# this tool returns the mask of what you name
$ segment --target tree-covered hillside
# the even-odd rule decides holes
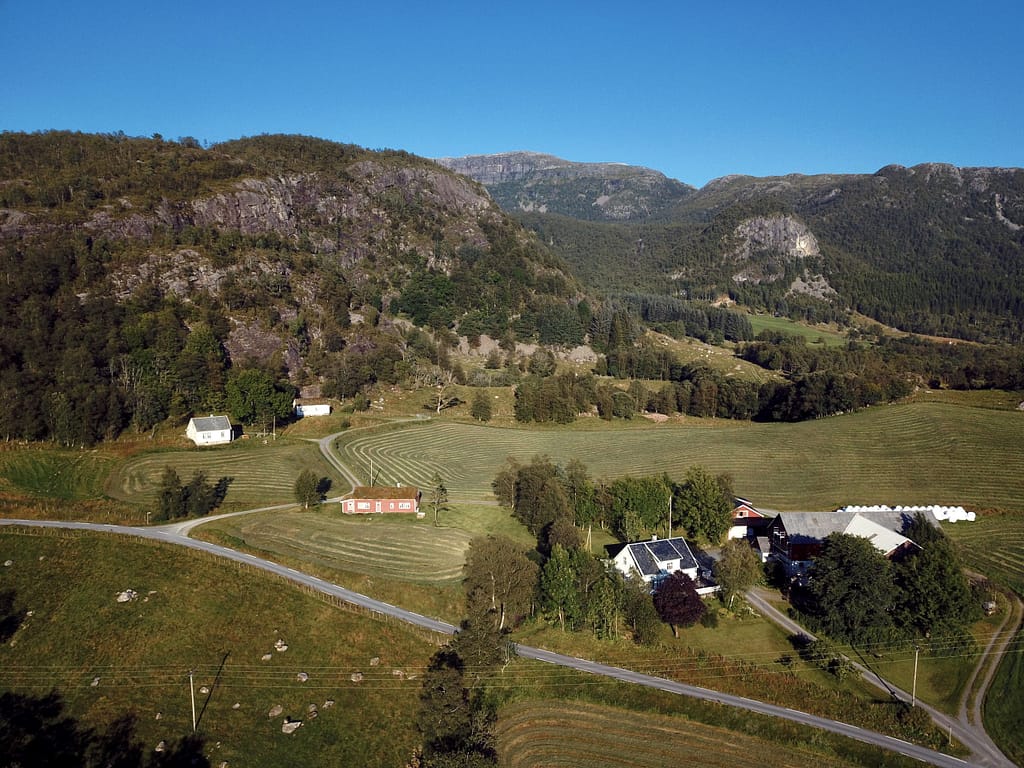
[[[756,308],[813,319],[830,319],[852,310],[903,330],[977,340],[1018,341],[1024,337],[1024,169],[966,168],[930,164],[909,168],[889,166],[872,175],[785,176],[773,178],[725,177],[673,202],[671,206],[638,222],[596,223],[566,207],[516,214],[562,257],[589,288],[605,292],[661,292],[689,298],[708,299],[724,296]],[[505,180],[500,202],[515,211]]]
[[[0,133],[0,374],[0,435],[83,444],[200,411],[229,409],[240,386],[268,392],[267,403],[281,403],[302,384],[319,385],[325,394],[351,395],[376,382],[393,382],[412,376],[420,361],[442,361],[457,333],[539,341],[575,314],[580,292],[554,256],[492,203],[479,186],[428,161],[399,152],[377,152],[305,137],[260,136],[203,148],[196,141],[53,132],[36,134]],[[390,319],[402,313],[427,331],[403,330]]]

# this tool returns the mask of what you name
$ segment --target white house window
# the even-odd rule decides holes
[[[407,510],[411,509],[411,502],[405,501],[400,501],[398,504],[398,508],[403,510]]]
[[[357,504],[357,508],[363,510],[370,510],[371,506],[369,501],[358,501]]]

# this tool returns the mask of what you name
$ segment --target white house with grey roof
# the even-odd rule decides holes
[[[634,573],[639,575],[643,581],[653,587],[662,579],[680,570],[697,582],[699,565],[687,543],[682,537],[667,539],[653,539],[649,541],[629,543],[624,545],[615,553],[610,552],[614,566],[626,576]]]
[[[227,415],[211,415],[207,417],[194,417],[190,419],[186,431],[186,436],[198,446],[206,446],[230,443],[232,439],[232,426]]]

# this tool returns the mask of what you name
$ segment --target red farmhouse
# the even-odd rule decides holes
[[[349,514],[381,514],[388,513],[419,514],[420,491],[416,487],[364,486],[354,488],[351,496],[342,500],[342,512]]]

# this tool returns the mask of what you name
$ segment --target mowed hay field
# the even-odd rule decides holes
[[[413,724],[419,706],[420,678],[436,646],[403,625],[379,621],[335,607],[280,580],[184,549],[100,534],[38,535],[0,531],[0,562],[11,561],[3,570],[0,593],[11,596],[18,629],[0,648],[0,691],[40,697],[55,689],[66,703],[65,713],[101,733],[119,717],[134,715],[134,734],[148,755],[161,740],[171,743],[193,730],[188,671],[194,670],[196,710],[209,764],[266,768],[336,765],[402,766],[420,739]],[[303,723],[291,736],[281,731],[286,716]],[[118,594],[133,589],[135,597],[119,603]],[[318,716],[311,717],[310,704],[317,706]]]
[[[212,527],[244,542],[246,546],[271,554],[272,559],[284,559],[316,568],[338,568],[387,580],[443,585],[456,584],[460,579],[471,534],[461,529],[435,527],[427,520],[416,520],[414,516],[344,516],[338,511],[328,511],[322,508],[305,511],[290,511],[235,517],[214,521]]]
[[[330,495],[339,495],[349,490],[348,484],[325,462],[316,443],[300,440],[280,440],[266,445],[249,443],[190,450],[158,452],[138,455],[123,462],[110,474],[105,491],[112,497],[133,503],[154,504],[164,468],[170,466],[175,470],[184,484],[198,471],[204,472],[211,483],[222,477],[232,477],[221,511],[250,508],[293,501],[295,480],[305,468],[331,480]]]
[[[569,428],[538,427],[506,428],[435,420],[343,436],[337,443],[343,462],[366,477],[372,460],[386,482],[406,482],[428,487],[435,471],[442,477],[453,499],[493,499],[490,483],[509,455],[522,463],[541,453],[560,463],[579,458],[595,479],[662,474],[681,479],[689,465],[701,464],[716,473],[731,474],[736,492],[767,508],[786,510],[827,509],[854,503],[922,504],[935,503],[1024,511],[1024,412],[941,402],[911,402],[871,408],[852,414],[793,424],[767,424],[688,418],[656,425],[640,419],[629,425],[582,420]]]
[[[33,446],[0,451],[0,482],[11,490],[33,496],[69,501],[102,497],[105,480],[115,463],[115,458],[95,450],[87,451],[77,451],[37,447]]]
[[[714,768],[743,768],[752,764],[769,768],[819,764],[839,768],[866,764],[861,762],[850,762],[830,750],[815,751],[806,745],[781,744],[681,717],[633,711],[579,700],[526,700],[501,707],[496,729],[500,764],[509,768],[537,768],[553,765],[585,768],[600,767],[667,766],[690,762]]]
[[[958,545],[967,566],[1016,591],[1018,595],[1024,595],[1024,517],[1012,515],[987,515],[981,517],[974,523],[947,525],[943,528]],[[994,679],[985,703],[984,714],[985,726],[1008,755],[1020,764],[1024,762],[1024,630],[1020,630],[1007,646],[1007,651]]]
[[[945,524],[944,530],[958,545],[967,566],[1024,595],[1024,516],[1004,514],[982,515],[973,523]],[[1024,470],[1024,465],[1017,464],[1018,471]]]

